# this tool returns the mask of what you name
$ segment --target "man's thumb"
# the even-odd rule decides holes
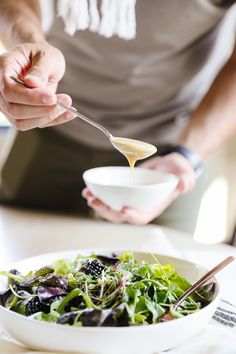
[[[35,88],[39,88],[46,87],[50,73],[49,69],[50,67],[47,56],[43,53],[39,52],[35,56],[32,61],[31,67],[30,68],[27,72],[24,77],[24,81],[27,86],[30,87]]]

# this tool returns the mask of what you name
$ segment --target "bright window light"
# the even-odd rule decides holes
[[[209,244],[222,242],[224,241],[227,228],[227,221],[228,189],[228,183],[225,177],[219,177],[213,181],[203,196],[201,204],[198,218],[197,225],[194,237],[195,241],[202,243]]]

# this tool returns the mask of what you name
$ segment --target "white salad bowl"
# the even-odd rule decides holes
[[[0,325],[7,331],[10,336],[32,349],[37,350],[51,351],[71,353],[90,354],[152,354],[175,347],[193,336],[204,328],[211,318],[218,304],[220,293],[219,283],[216,281],[213,299],[209,304],[199,311],[184,317],[167,322],[147,325],[124,327],[73,327],[64,325],[45,322],[26,317],[0,306]],[[110,251],[96,250],[83,250],[46,254],[26,259],[10,266],[16,268],[24,274],[31,270],[39,269],[41,267],[52,263],[58,259],[74,259],[77,254],[88,255],[94,252],[98,254],[111,255]],[[163,264],[170,263],[174,264],[177,272],[192,283],[201,277],[207,270],[203,267],[189,261],[167,256],[155,254],[156,258]],[[135,258],[140,261],[142,260],[154,262],[153,258],[149,253],[139,252],[134,252]],[[6,277],[0,277],[0,286],[2,291],[7,288]]]
[[[178,179],[174,174],[165,173],[143,168],[134,168],[133,173],[131,171],[129,167],[112,166],[110,167],[99,167],[88,170],[84,172],[83,177],[86,185],[93,194],[99,199],[114,210],[119,211],[124,207],[131,207],[143,211],[148,211],[155,207],[157,207],[165,201],[175,189],[178,183]]]

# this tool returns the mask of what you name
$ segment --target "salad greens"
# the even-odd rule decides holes
[[[1,271],[0,275],[6,275],[9,280],[9,288],[0,294],[0,305],[12,311],[39,320],[75,326],[126,326],[151,324],[160,322],[162,315],[167,311],[172,311],[172,305],[191,284],[177,273],[172,264],[161,265],[155,257],[153,263],[143,261],[139,264],[131,252],[125,252],[120,255],[112,255],[111,257],[100,255],[83,256],[79,255],[72,261],[63,259],[55,261],[53,265],[43,267],[24,275],[16,270],[10,270],[9,272]],[[213,287],[208,285],[202,288],[186,299],[172,315],[176,318],[190,314],[199,310],[211,301],[214,291]]]

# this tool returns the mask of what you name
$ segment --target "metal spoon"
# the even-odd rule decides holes
[[[68,107],[63,104],[58,102],[57,104],[62,107],[66,110],[77,115],[81,119],[86,122],[100,130],[106,135],[114,147],[118,150],[124,155],[126,156],[130,164],[131,159],[134,166],[135,161],[146,158],[154,154],[157,150],[155,146],[151,144],[137,140],[126,138],[114,137],[108,130],[98,123],[92,120],[78,111],[78,110],[73,107]],[[26,86],[24,81],[14,76],[9,77],[16,82],[22,85]]]
[[[174,312],[184,300],[203,285],[209,280],[217,273],[225,267],[235,259],[233,256],[228,256],[225,260],[221,262],[209,271],[202,277],[192,285],[189,289],[185,291],[173,305],[172,309],[173,309]],[[160,322],[165,322],[171,320],[175,319],[174,318],[171,312],[169,311],[159,318]]]

